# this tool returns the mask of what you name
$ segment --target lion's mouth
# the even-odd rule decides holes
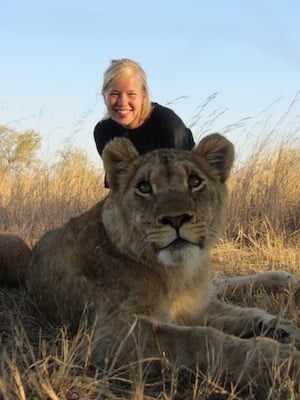
[[[167,247],[171,246],[176,249],[181,249],[187,245],[187,244],[191,244],[190,242],[182,238],[179,237],[177,238],[172,242]]]
[[[201,240],[200,243],[195,243],[185,239],[181,237],[178,237],[175,239],[167,245],[163,247],[158,248],[157,250],[161,251],[162,250],[171,248],[174,250],[180,250],[189,245],[191,245],[199,247],[201,250],[204,246],[204,240]]]

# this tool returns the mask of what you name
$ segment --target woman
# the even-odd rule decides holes
[[[179,117],[170,109],[150,101],[145,72],[138,63],[129,59],[119,59],[117,60],[112,60],[110,65],[107,69],[104,74],[102,93],[107,110],[107,116],[96,125],[94,132],[94,136],[98,152],[101,155],[106,144],[115,137],[126,137],[132,142],[140,154],[159,148],[180,148],[189,150],[195,145],[191,131],[187,128]]]

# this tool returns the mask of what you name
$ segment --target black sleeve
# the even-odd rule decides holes
[[[179,125],[175,131],[174,132],[174,147],[186,150],[191,150],[195,145],[195,144],[191,130],[184,125]]]
[[[108,135],[109,130],[109,126],[105,127],[105,125],[106,125],[104,120],[98,122],[95,127],[94,130],[94,137],[96,145],[97,151],[102,158],[102,154],[105,146],[110,140],[111,139],[109,133]],[[106,174],[105,173],[104,180],[104,187],[107,188],[109,187],[106,176]]]
[[[176,113],[170,110],[168,117],[165,122],[165,126],[164,129],[165,133],[166,147],[177,148],[187,150],[191,150],[195,144],[191,130],[185,126],[183,122]]]
[[[103,120],[99,122],[98,122],[94,129],[94,137],[96,145],[97,150],[101,157],[105,146],[111,139],[110,131],[109,122],[108,120]]]

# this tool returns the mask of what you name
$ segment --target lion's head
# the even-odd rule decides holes
[[[172,150],[159,150],[140,156],[129,140],[122,138],[113,139],[105,148],[103,155],[104,168],[111,191],[105,205],[104,224],[122,253],[126,253],[145,260],[155,260],[166,266],[192,264],[199,264],[199,260],[216,242],[223,228],[226,203],[226,181],[233,163],[234,155],[233,145],[225,138],[218,134],[213,134],[204,138],[192,151]]]

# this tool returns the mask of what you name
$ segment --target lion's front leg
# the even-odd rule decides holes
[[[268,313],[261,309],[253,307],[241,307],[223,302],[215,299],[205,311],[205,312],[198,320],[193,322],[197,324],[210,326],[221,330],[227,333],[244,338],[250,338],[256,336],[266,336],[274,339],[282,343],[292,343],[300,350],[300,329],[290,321]]]
[[[106,359],[107,367],[111,372],[113,367],[123,367],[127,365],[129,369],[138,362],[139,367],[145,363],[148,373],[159,373],[162,358],[172,367],[179,368],[179,372],[185,370],[198,371],[207,376],[216,378],[218,383],[228,388],[235,387],[237,391],[242,390],[250,391],[261,398],[266,398],[269,389],[277,379],[281,381],[289,376],[297,382],[300,370],[300,352],[294,351],[290,345],[282,345],[275,341],[265,338],[247,340],[238,338],[209,327],[184,327],[168,324],[160,324],[143,318],[134,320],[131,325],[123,326],[105,333],[100,326],[95,335],[99,338],[94,343],[92,357],[93,363],[97,365],[102,364]]]

